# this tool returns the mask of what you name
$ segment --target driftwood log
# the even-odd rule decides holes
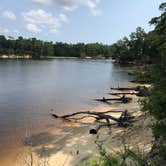
[[[103,97],[102,99],[96,99],[94,100],[102,102],[115,101],[121,101],[123,103],[127,103],[133,99],[131,98],[127,97],[126,98],[124,94],[122,97],[118,98],[107,98]]]
[[[91,125],[89,130],[89,134],[97,134],[98,130],[102,127],[101,126],[100,124],[93,124],[95,125]]]
[[[106,113],[98,112],[82,111],[74,113],[61,116],[59,116],[55,114],[50,114],[55,118],[68,119],[73,120],[71,119],[76,120],[80,120],[84,118],[91,117],[95,118],[96,120],[100,120],[105,119],[107,123],[110,123],[110,119],[119,123],[120,121],[119,119],[114,117],[110,115],[107,115]],[[79,115],[81,114],[85,114],[89,116],[83,116],[80,118],[74,118],[73,116]],[[109,112],[110,112],[112,111],[107,111],[107,113]]]
[[[138,91],[140,87],[141,86],[136,86],[138,87],[123,87],[111,88],[109,89],[115,90],[119,90],[123,91],[128,90],[133,90]]]
[[[116,92],[112,93],[107,93],[110,95],[137,95],[139,93],[137,92]]]
[[[80,120],[87,117],[92,117],[96,119],[97,121],[101,120],[105,120],[106,122],[106,126],[110,126],[111,125],[110,120],[111,120],[117,123],[119,125],[117,126],[125,127],[131,123],[133,118],[134,118],[130,113],[129,114],[127,110],[123,111],[114,111],[98,112],[82,111],[70,114],[60,116],[56,114],[51,114],[54,118],[58,118],[66,120]],[[121,112],[121,116],[118,118],[115,117],[107,114],[107,113],[111,113],[112,112]],[[95,126],[94,128],[94,125],[91,129],[91,133],[97,133],[97,132],[100,128],[102,126]],[[82,115],[82,117],[78,118],[80,117],[73,117],[77,115]]]
[[[136,91],[136,93],[135,92],[130,92],[126,92],[126,94],[130,93],[129,94],[133,93],[134,94],[135,93],[135,96],[136,95],[141,97],[142,96],[148,96],[150,93],[150,89],[145,86],[135,86],[137,87],[133,87],[127,88],[129,87],[124,87],[110,88],[110,89],[114,90],[118,90],[122,91],[131,90]],[[124,92],[123,94],[125,94]]]

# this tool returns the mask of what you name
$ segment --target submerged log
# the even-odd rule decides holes
[[[148,96],[150,92],[150,89],[145,86],[138,86],[136,87],[129,87],[131,88],[125,87],[111,88],[113,90],[122,90],[120,91],[133,90],[138,92],[136,93],[132,92],[120,93],[119,94],[133,94],[131,93],[138,95],[136,96],[141,96],[139,97],[144,96]],[[109,93],[112,94],[117,94],[119,93]]]
[[[129,90],[133,90],[138,91],[139,90],[139,86],[135,87],[123,87],[111,88],[109,89],[116,90],[122,90],[120,91]]]
[[[109,100],[98,99],[94,99],[97,101],[102,102],[106,104],[111,105],[113,103],[109,102]]]
[[[127,97],[126,98],[124,94],[121,98],[107,98],[103,97],[102,99],[96,99],[94,100],[102,102],[115,101],[120,101],[124,103],[127,103],[133,99],[131,98]]]
[[[143,88],[147,88],[146,89],[148,88],[144,86],[137,86],[135,87],[123,87],[111,88],[109,89],[116,90],[123,90],[121,91],[126,90],[133,90],[138,91]]]
[[[114,93],[109,93],[107,94],[114,95],[137,95],[139,93],[133,92],[116,92]]]

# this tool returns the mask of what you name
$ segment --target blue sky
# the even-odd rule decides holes
[[[150,31],[153,27],[149,26],[148,22],[151,18],[160,14],[158,8],[159,4],[163,2],[163,0],[95,0],[0,0],[0,34],[17,37],[18,36],[31,37],[35,37],[39,39],[51,41],[59,41],[71,43],[83,42],[87,43],[94,42],[100,42],[110,44],[125,36],[128,36],[131,32],[135,31],[136,27],[140,26],[146,30],[144,31]]]

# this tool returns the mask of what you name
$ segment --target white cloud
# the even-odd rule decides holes
[[[41,5],[47,6],[51,6],[53,1],[51,0],[32,0],[32,1]]]
[[[61,14],[57,17],[56,17],[52,14],[45,11],[41,9],[37,9],[39,10],[30,10],[29,12],[23,13],[23,16],[26,23],[26,30],[30,31],[28,32],[37,33],[44,31],[42,30],[47,30],[49,32],[57,32],[62,25],[63,23],[67,22],[67,18],[66,15],[62,14]]]
[[[6,10],[4,12],[3,10],[2,16],[5,18],[12,20],[16,20],[16,16],[12,11]]]
[[[26,28],[28,31],[33,33],[37,33],[42,31],[37,25],[33,24],[28,24],[27,23]]]
[[[87,5],[87,6],[90,10],[93,15],[95,16],[100,15],[101,11],[98,9],[98,5],[100,1],[101,0],[86,0],[88,1],[84,4],[86,5]]]
[[[45,6],[49,6],[51,7],[56,6],[62,8],[67,11],[72,11],[77,8],[81,6],[89,8],[90,12],[95,16],[100,14],[100,10],[98,8],[100,1],[101,0],[30,0],[38,4]]]
[[[0,33],[2,34],[6,34],[10,32],[9,29],[1,27],[0,28]]]

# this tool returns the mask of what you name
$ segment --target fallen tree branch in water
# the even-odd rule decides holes
[[[123,87],[111,88],[109,89],[116,90],[124,91],[129,90],[129,91],[132,90],[137,92],[133,92],[119,93],[108,93],[112,95],[117,94],[124,94],[122,95],[129,94],[134,94],[141,97],[148,96],[150,93],[150,88],[148,88],[145,86],[135,86],[137,87],[133,87],[127,88],[129,87]]]
[[[133,99],[131,98],[127,97],[126,98],[124,94],[122,97],[118,98],[107,98],[103,97],[102,99],[94,99],[97,101],[108,103],[108,101],[121,101],[123,103],[127,103]]]
[[[131,121],[134,117],[129,114],[127,110],[123,111],[118,111],[122,113],[121,114],[119,118],[117,118],[113,116],[112,116],[105,113],[116,112],[114,111],[98,112],[83,111],[77,112],[70,114],[60,116],[56,114],[51,114],[54,118],[58,118],[66,120],[80,120],[88,117],[92,117],[96,119],[97,121],[102,120],[106,120],[107,125],[110,125],[110,120],[111,120],[115,121],[118,125],[122,127],[126,127],[128,123],[129,124],[133,121]],[[77,115],[81,115],[83,114],[87,114],[87,115],[80,117],[72,117]]]
[[[115,92],[113,93],[107,93],[110,95],[116,95],[114,96],[119,95],[137,95],[139,93],[133,92]]]

